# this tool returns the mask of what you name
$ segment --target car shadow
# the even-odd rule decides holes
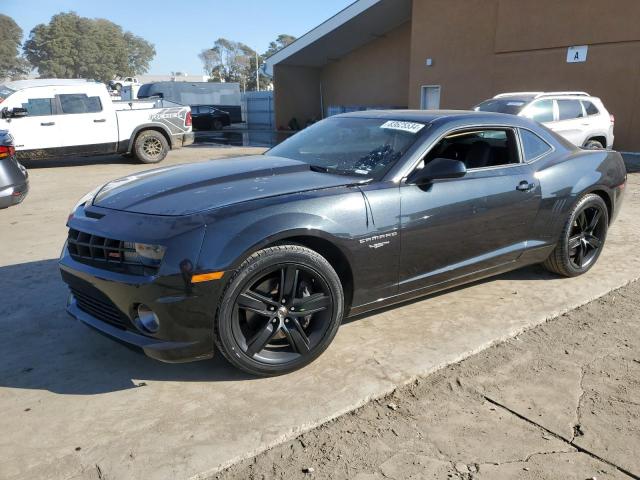
[[[181,364],[166,364],[151,359],[101,335],[68,316],[64,310],[68,291],[59,274],[56,260],[52,259],[0,267],[0,290],[3,299],[0,303],[0,328],[3,334],[0,338],[0,387],[43,390],[66,395],[92,395],[142,387],[148,382],[178,381],[183,382],[229,382],[257,380],[230,366],[218,352],[212,360]],[[531,267],[496,277],[512,281],[554,278],[540,267]],[[446,291],[387,308],[392,308],[445,294]],[[377,311],[347,319],[346,324],[381,312]],[[493,281],[489,279],[477,283]]]
[[[466,289],[472,286],[477,285],[485,284],[500,280],[504,280],[512,282],[538,280],[545,281],[559,278],[558,276],[549,272],[540,265],[533,265],[516,270],[487,278],[474,281],[458,286],[397,303],[383,308],[350,317],[343,321],[343,325],[366,318],[373,315],[410,305],[453,292]]]
[[[229,365],[219,354],[214,359],[185,364],[166,364],[150,359],[141,353],[130,349],[101,335],[67,315],[65,309],[68,291],[59,274],[56,260],[45,260],[9,266],[0,267],[0,328],[3,333],[0,337],[0,387],[46,390],[59,394],[90,395],[141,387],[148,382],[163,381],[198,382],[245,381],[255,379]]]

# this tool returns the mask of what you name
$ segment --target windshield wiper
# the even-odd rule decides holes
[[[319,166],[320,165],[309,164],[309,167],[311,171],[323,173],[336,173],[332,171],[327,167]]]

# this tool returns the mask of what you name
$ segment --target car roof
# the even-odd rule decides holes
[[[531,123],[528,119],[509,114],[490,112],[483,112],[467,110],[369,110],[346,113],[337,115],[332,118],[364,118],[401,121],[418,122],[428,124],[436,122],[458,121],[463,122],[467,121],[471,123],[499,124],[530,127]]]
[[[70,86],[89,83],[93,84],[97,83],[91,80],[81,79],[31,79],[27,80],[21,80],[6,82],[3,85],[13,90],[19,90],[34,87],[57,86]]]

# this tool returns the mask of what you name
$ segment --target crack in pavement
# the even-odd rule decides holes
[[[640,476],[639,476],[616,464],[574,443],[575,435],[571,440],[566,438],[562,435],[555,432],[545,427],[533,420],[515,411],[495,400],[485,395],[481,395],[485,400],[524,421],[542,430],[573,447],[578,451],[591,457],[616,469],[623,474],[635,480],[640,480]]]

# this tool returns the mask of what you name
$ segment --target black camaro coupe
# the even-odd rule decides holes
[[[169,363],[210,358],[216,348],[234,365],[255,375],[274,375],[298,369],[318,357],[330,345],[343,318],[539,262],[554,273],[570,277],[587,272],[596,262],[604,246],[608,228],[619,211],[627,178],[622,156],[613,151],[581,151],[541,125],[523,118],[495,113],[447,111],[370,111],[336,116],[317,123],[261,155],[156,169],[113,181],[82,198],[68,219],[68,239],[60,259],[61,275],[70,288],[68,313],[108,336],[142,350],[149,356]]]

